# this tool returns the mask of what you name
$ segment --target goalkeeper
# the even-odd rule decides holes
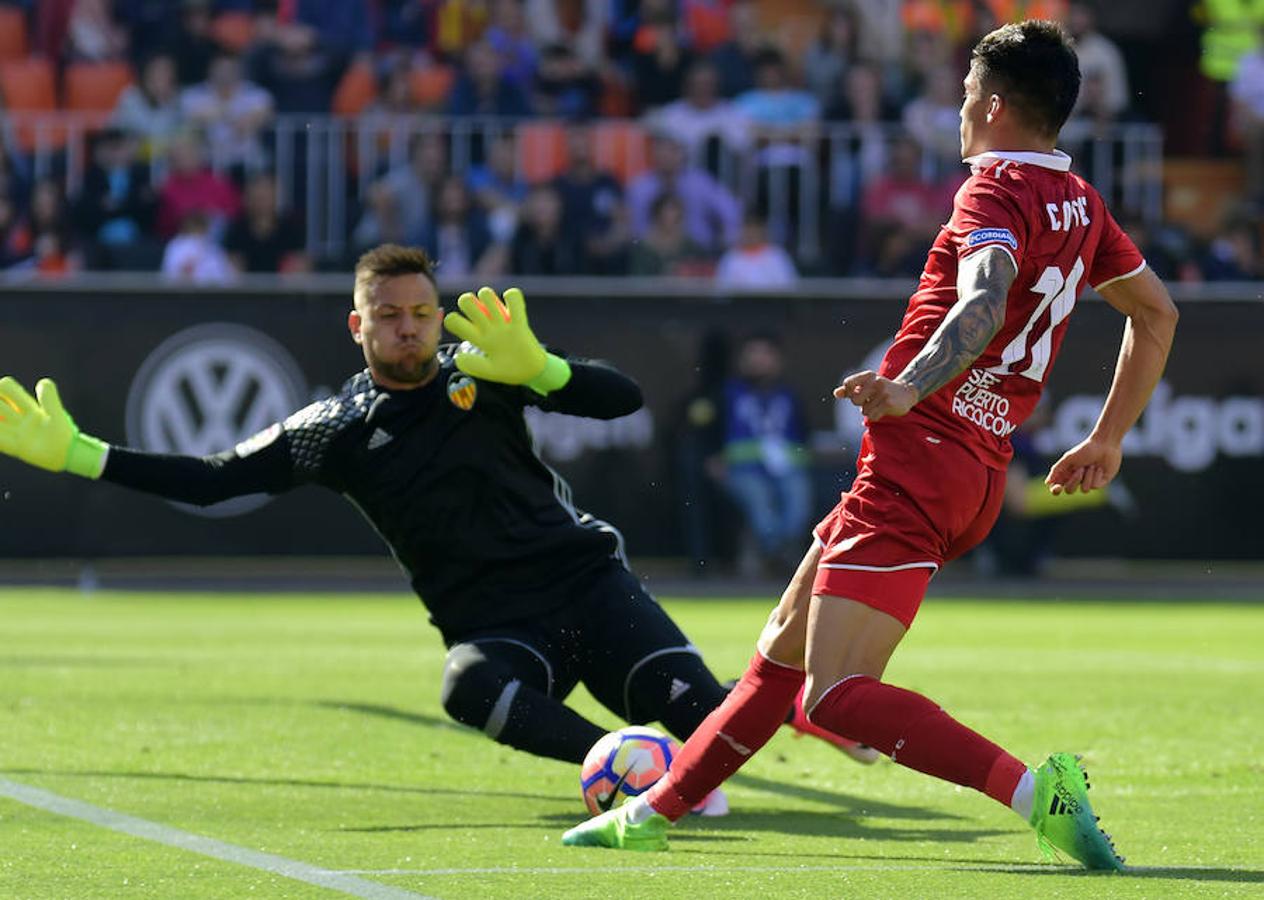
[[[567,484],[537,457],[522,413],[525,406],[607,420],[633,412],[642,404],[638,385],[608,365],[547,353],[530,332],[521,291],[507,290],[503,301],[489,288],[459,297],[458,310],[442,316],[431,262],[421,250],[385,244],[361,256],[355,268],[354,307],[347,318],[352,339],[361,346],[368,368],[352,376],[335,395],[312,404],[227,451],[205,457],[154,454],[110,445],[78,431],[49,379],[39,382],[33,399],[13,378],[0,379],[0,451],[42,468],[103,480],[178,501],[206,505],[249,493],[280,493],[309,482],[340,492],[354,502],[390,546],[448,646],[440,693],[448,715],[505,745],[546,757],[579,763],[605,730],[562,703],[579,681],[611,712],[631,724],[658,721],[683,741],[726,695],[693,646],[628,569],[619,531],[575,508]],[[441,323],[467,344],[440,346]],[[860,759],[868,750],[822,734]]]

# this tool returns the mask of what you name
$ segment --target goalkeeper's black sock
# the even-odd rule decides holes
[[[562,703],[526,685],[520,684],[513,696],[502,728],[496,734],[486,731],[498,742],[532,754],[580,764],[593,745],[607,733],[605,729],[586,719]]]

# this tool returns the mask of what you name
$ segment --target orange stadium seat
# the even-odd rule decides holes
[[[517,130],[519,166],[523,178],[530,184],[551,179],[560,173],[566,165],[567,153],[565,129],[561,123],[553,121],[523,123]]]
[[[641,125],[634,121],[610,121],[597,123],[593,128],[594,158],[598,168],[611,172],[621,182],[625,184],[648,167],[648,137]]]
[[[130,65],[124,62],[74,62],[65,69],[63,90],[64,108],[71,111],[83,111],[107,113],[113,110],[121,94],[135,79]]]
[[[414,100],[420,105],[429,108],[445,106],[455,81],[455,72],[452,67],[444,65],[430,65],[413,69],[411,76],[411,83]]]
[[[25,14],[22,10],[8,6],[0,6],[0,60],[20,59],[26,56],[28,52],[27,22]]]
[[[0,62],[0,91],[4,98],[4,105],[10,113],[25,113],[56,112],[57,108],[54,71],[51,63],[45,57],[31,56],[23,59]],[[64,128],[56,127],[38,130],[27,122],[19,122],[16,130],[19,144],[25,152],[31,152],[41,145],[54,149],[62,147],[65,139]]]
[[[376,96],[377,85],[371,63],[367,61],[358,61],[349,66],[339,83],[332,101],[332,111],[339,115],[357,115],[372,103]]]
[[[211,27],[211,34],[216,43],[230,51],[241,52],[250,44],[254,36],[254,19],[248,12],[222,12],[214,18]]]

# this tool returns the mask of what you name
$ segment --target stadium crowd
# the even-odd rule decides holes
[[[0,139],[0,267],[53,275],[78,269],[160,270],[171,278],[215,284],[241,273],[341,269],[361,250],[388,239],[425,246],[441,261],[444,276],[617,274],[712,276],[723,286],[785,287],[801,274],[913,276],[964,172],[957,159],[957,110],[967,47],[1002,20],[1043,14],[1063,19],[1078,39],[1085,84],[1072,132],[1081,135],[1086,173],[1114,124],[1136,121],[1124,58],[1084,3],[1002,1],[786,2],[782,28],[756,0],[42,0],[0,1]],[[287,116],[351,116],[378,146],[404,149],[349,159],[347,228],[338,254],[314,253],[304,227],[302,153],[281,160],[274,123]],[[1214,239],[1199,241],[1174,226],[1138,219],[1127,223],[1162,276],[1182,280],[1264,278],[1252,216],[1235,213]],[[30,116],[58,108],[98,115],[80,164],[68,140],[40,165]],[[1259,166],[1264,66],[1257,49],[1232,86],[1255,168]],[[822,151],[822,131],[841,122],[854,143],[843,167]],[[459,122],[491,123],[457,153],[453,135]],[[803,182],[804,160],[826,173],[822,186]],[[529,141],[548,152],[526,166]],[[623,157],[604,152],[612,136],[623,144]]]

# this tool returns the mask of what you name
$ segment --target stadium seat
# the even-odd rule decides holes
[[[594,157],[597,167],[610,172],[621,182],[626,183],[648,167],[648,137],[640,124],[634,121],[607,121],[596,124],[593,129]]]
[[[57,109],[54,69],[50,61],[43,57],[31,56],[23,59],[0,62],[0,91],[3,95],[5,108],[12,114],[55,113]],[[65,140],[64,128],[59,126],[37,130],[30,121],[19,121],[16,128],[18,143],[25,152],[32,152],[40,145],[53,149],[60,148]]]
[[[0,6],[0,60],[10,60],[21,59],[27,55],[28,48],[27,23],[25,13],[21,10],[11,6]]]
[[[424,67],[414,68],[411,74],[411,81],[413,96],[418,105],[429,108],[438,108],[446,104],[455,80],[455,70],[449,66],[441,65],[430,65]]]
[[[566,137],[563,125],[555,121],[526,122],[517,129],[520,174],[527,183],[534,183],[551,179],[564,169],[567,159]]]
[[[371,63],[367,61],[357,61],[348,67],[338,85],[332,101],[332,110],[334,114],[348,116],[357,115],[373,102],[376,96],[376,80]]]
[[[63,91],[64,101],[63,105],[66,110],[76,111],[108,113],[113,110],[121,94],[135,80],[130,65],[124,62],[74,62],[65,69]]]
[[[254,36],[254,21],[252,15],[245,12],[227,11],[215,16],[211,26],[211,33],[215,42],[225,49],[235,52],[241,52],[250,44]]]

